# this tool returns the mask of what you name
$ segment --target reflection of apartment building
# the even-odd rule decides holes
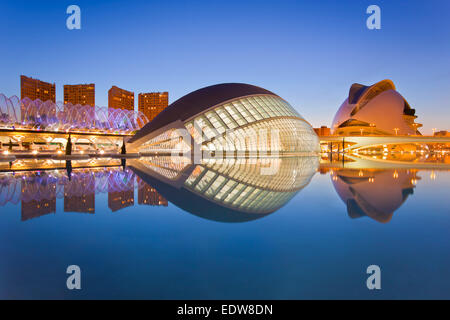
[[[95,190],[89,190],[92,189],[92,179],[95,179],[95,176],[85,175],[87,176],[74,176],[72,180],[64,185],[64,212],[95,213]],[[80,195],[79,190],[83,190]],[[94,183],[94,189],[95,187],[95,181]],[[77,195],[73,194],[76,193]]]
[[[128,91],[120,88],[116,86],[112,86],[110,90],[108,92],[108,108],[116,108],[121,109],[130,110],[134,111],[134,92]]]
[[[162,196],[158,193],[156,189],[147,184],[144,184],[143,186],[138,189],[138,204],[143,205],[164,206],[168,206],[168,201]]]
[[[53,84],[41,81],[39,79],[35,79],[21,75],[20,79],[21,83],[21,99],[27,97],[32,100],[39,99],[44,102],[48,100],[55,102],[55,84]]]
[[[89,194],[84,194],[80,196],[71,196],[65,194],[64,199],[64,212],[68,212],[91,213],[95,213],[95,193],[91,193]]]
[[[26,201],[22,200],[21,205],[21,220],[23,221],[39,217],[48,214],[52,213],[56,213],[56,183],[42,184],[38,181],[29,182],[23,181],[21,191],[22,199],[26,199],[30,196],[29,194],[28,183],[35,183],[40,185],[40,190],[39,194],[45,198],[42,199]]]
[[[66,85],[64,85],[64,104],[70,103],[74,105],[80,104],[81,105],[86,105],[95,106],[95,84],[91,83],[91,84]]]
[[[140,111],[147,117],[149,121],[153,120],[156,116],[168,106],[168,92],[151,92],[149,93],[140,93],[138,96],[138,111]]]
[[[134,189],[128,191],[108,192],[108,207],[110,208],[112,212],[114,212],[126,207],[133,206],[134,204]]]

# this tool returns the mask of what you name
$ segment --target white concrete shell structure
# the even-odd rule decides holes
[[[331,177],[332,182],[336,191],[346,206],[349,217],[356,218],[367,216],[381,223],[386,223],[390,221],[395,211],[405,202],[409,195],[412,195],[415,187],[414,181],[418,178],[414,171],[406,170],[361,170],[343,169],[335,172]]]
[[[194,148],[195,153],[216,155],[219,153],[229,155],[244,154],[242,155],[283,154],[303,153],[308,154],[320,152],[319,140],[311,125],[301,116],[284,100],[270,91],[252,85],[235,83],[228,83],[206,87],[193,92],[177,100],[159,114],[156,118],[141,129],[128,141],[127,150],[144,154],[175,152],[189,152]]]
[[[415,109],[411,108],[406,100],[396,90],[395,86],[391,80],[383,80],[371,86],[366,86],[356,83],[351,86],[348,97],[340,107],[333,120],[331,128],[333,134],[338,135],[420,135],[418,128],[423,125],[415,122]]]

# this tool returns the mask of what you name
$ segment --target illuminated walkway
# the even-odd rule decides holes
[[[443,170],[450,170],[450,164],[446,163],[426,162],[407,161],[391,160],[384,159],[378,158],[374,158],[369,156],[345,154],[344,160],[340,161],[335,161],[327,163],[321,163],[320,166],[322,168],[337,168],[360,169],[368,169],[366,168],[375,169],[420,169]]]
[[[392,144],[401,144],[418,143],[423,144],[446,143],[450,143],[450,137],[422,136],[324,136],[320,137],[320,143],[335,143],[333,142],[349,144],[343,151],[355,151],[364,148],[374,147],[383,145]]]

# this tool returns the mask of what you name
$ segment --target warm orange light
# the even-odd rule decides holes
[[[436,175],[434,171],[432,171],[430,175],[430,179],[433,180],[437,179],[436,178]]]

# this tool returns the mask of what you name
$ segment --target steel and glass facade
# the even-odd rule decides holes
[[[165,126],[161,129],[148,133],[147,137],[140,137],[140,142],[137,147],[139,151],[145,153],[170,151],[174,150],[184,152],[195,145],[203,152],[218,153],[216,152],[237,153],[241,152],[248,153],[311,153],[319,151],[319,140],[311,125],[301,116],[284,100],[278,96],[267,91],[256,94],[251,94],[228,99],[212,106],[203,107],[195,113]],[[190,101],[196,99],[189,99],[189,94],[186,100]],[[142,131],[146,130],[145,126]]]

